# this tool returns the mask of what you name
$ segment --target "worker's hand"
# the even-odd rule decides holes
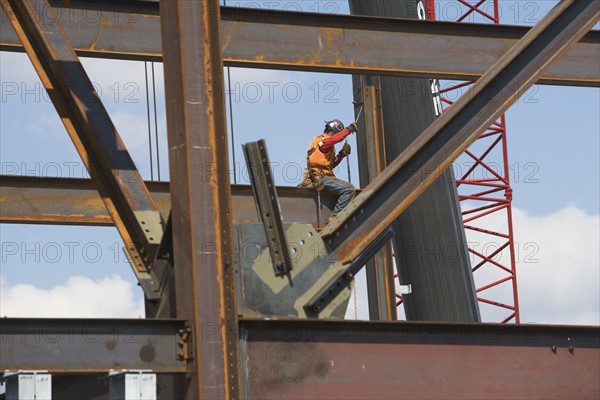
[[[350,123],[347,127],[350,132],[351,133],[356,132],[358,131],[358,127],[357,122]]]
[[[350,144],[346,142],[342,148],[340,152],[344,157],[345,157],[351,154],[351,148]]]

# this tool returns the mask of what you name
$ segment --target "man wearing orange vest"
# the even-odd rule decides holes
[[[351,153],[351,149],[349,144],[346,142],[340,152],[336,154],[335,144],[341,142],[350,134],[357,131],[357,126],[356,122],[350,123],[346,129],[341,121],[335,119],[326,123],[325,128],[323,133],[314,137],[308,150],[307,155],[307,179],[308,185],[314,188],[318,191],[322,190],[339,195],[338,200],[336,205],[329,218],[329,223],[342,210],[346,207],[353,198],[356,190],[352,184],[335,177],[333,170],[341,161]],[[305,183],[300,186],[307,186]]]

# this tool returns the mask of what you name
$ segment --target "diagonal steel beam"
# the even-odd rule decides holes
[[[585,34],[599,19],[600,5],[596,2],[565,0],[560,3],[530,31],[478,81],[449,110],[444,113],[384,170],[382,174],[363,190],[333,223],[329,224],[321,233],[341,261],[350,262],[358,257],[373,241],[377,239],[414,199],[418,197],[454,160],[543,74],[556,60]]]
[[[187,0],[162,0],[160,4],[162,43],[169,44],[164,47],[164,66],[171,191],[175,294],[177,317],[186,319],[194,339],[192,343],[193,356],[187,359],[189,379],[180,398],[188,399],[235,399],[240,397],[239,349],[237,343],[237,317],[231,208],[231,196],[228,170],[227,133],[225,118],[223,67],[220,40],[220,9],[218,0],[191,1]]]
[[[152,261],[162,234],[162,220],[157,208],[107,112],[61,27],[58,19],[46,0],[1,0],[2,6],[34,66],[87,169],[95,182],[106,207],[123,239],[134,266],[139,271],[145,271]]]
[[[225,64],[234,66],[365,74],[414,76],[469,80],[476,80],[519,40],[530,29],[526,27],[405,20],[399,19],[301,13],[222,7],[222,40]],[[50,0],[59,20],[81,56],[148,60],[161,61],[159,7],[156,2],[140,1],[107,2],[96,0]],[[598,49],[600,45],[600,32],[590,32],[541,77],[539,83],[564,85],[599,86]],[[22,47],[9,25],[2,23],[0,27],[0,50],[19,51]]]

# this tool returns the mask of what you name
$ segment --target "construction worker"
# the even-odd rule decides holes
[[[319,191],[324,190],[339,196],[336,205],[329,218],[328,223],[337,216],[337,214],[345,208],[354,197],[356,189],[351,183],[342,180],[335,177],[333,170],[344,158],[350,155],[351,151],[350,145],[346,142],[339,153],[336,154],[335,144],[341,142],[350,134],[357,131],[357,126],[356,122],[350,123],[346,129],[341,121],[334,119],[326,123],[323,133],[314,137],[307,152],[307,168],[303,182],[298,186],[303,187],[311,187]]]

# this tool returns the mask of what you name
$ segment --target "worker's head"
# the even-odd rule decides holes
[[[325,128],[324,132],[330,132],[337,133],[343,130],[344,129],[344,125],[341,121],[337,119],[333,119],[333,120],[326,122]]]

